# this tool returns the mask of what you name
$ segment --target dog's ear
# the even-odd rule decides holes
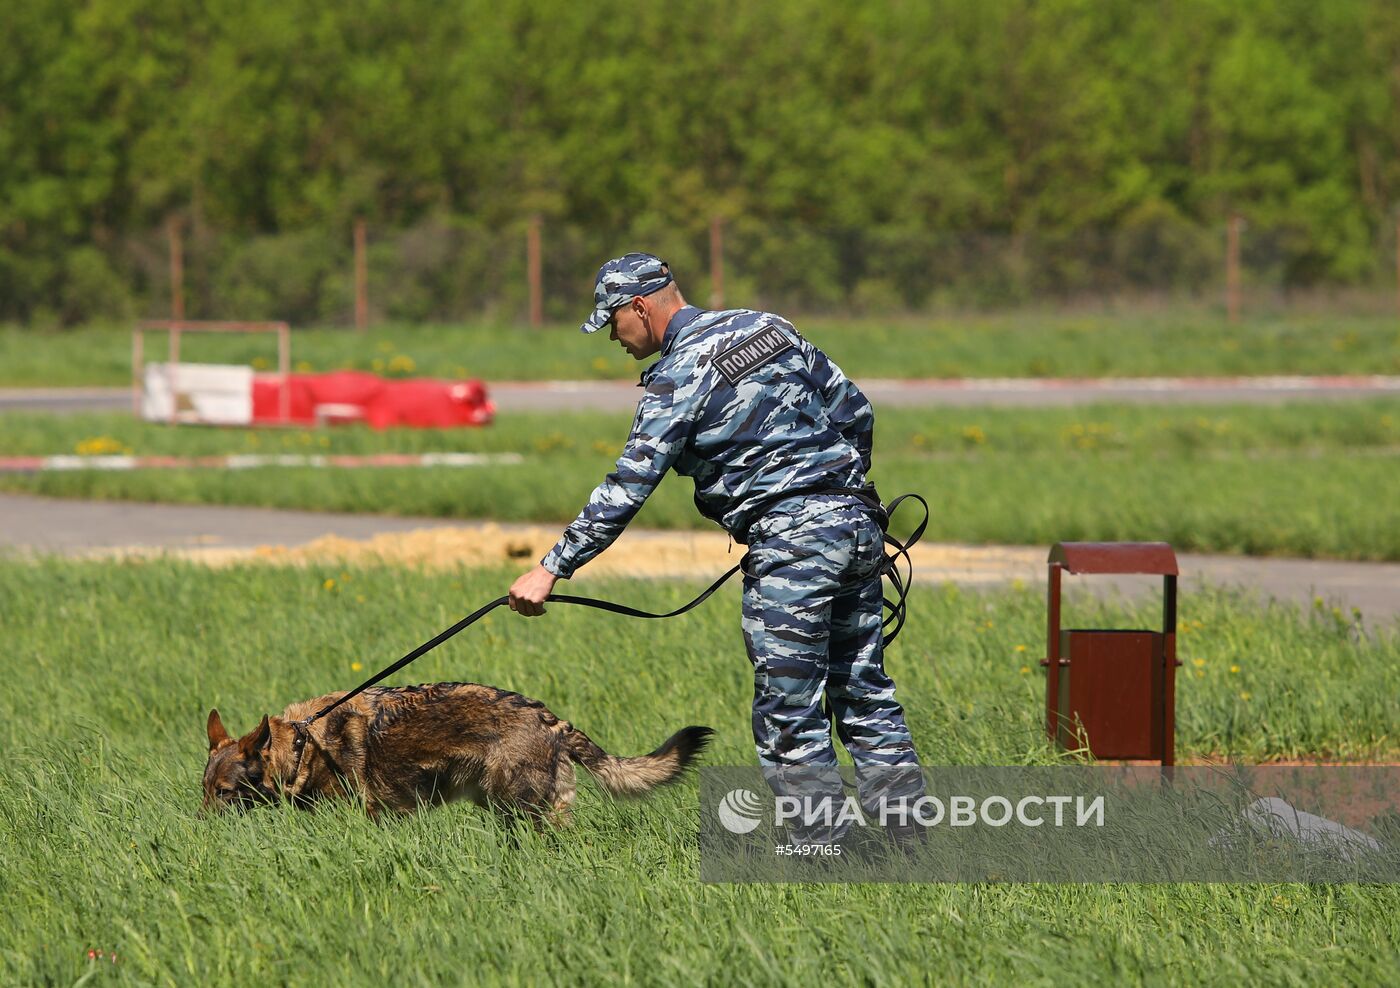
[[[259,757],[261,750],[270,742],[270,725],[268,716],[264,715],[258,727],[240,740],[240,748],[244,757],[249,759]]]
[[[229,735],[222,723],[219,713],[216,708],[210,711],[207,722],[207,731],[210,751],[217,747],[220,743],[228,739]]]

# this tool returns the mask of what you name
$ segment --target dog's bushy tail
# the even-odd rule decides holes
[[[638,757],[617,757],[608,754],[582,732],[571,726],[566,736],[566,746],[571,758],[589,770],[606,790],[615,795],[638,795],[678,778],[710,741],[714,731],[708,727],[688,726],[675,733],[653,752]]]

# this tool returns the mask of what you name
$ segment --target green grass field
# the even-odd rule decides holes
[[[415,644],[506,587],[513,571],[427,575],[393,568],[204,568],[180,563],[0,562],[0,592],[8,638],[0,710],[0,984],[437,984],[991,983],[1382,984],[1400,960],[1400,893],[1395,886],[1213,885],[700,885],[698,878],[696,790],[691,781],[639,802],[615,802],[585,782],[574,828],[557,838],[516,835],[468,804],[374,825],[349,805],[310,814],[275,807],[216,820],[197,817],[206,710],[216,704],[234,729],[293,700],[348,686]],[[719,731],[708,764],[750,765],[750,677],[739,633],[737,594],[729,587],[694,616],[650,625],[560,606],[531,623],[502,611],[426,657],[397,681],[478,680],[536,695],[617,754],[648,750],[682,723],[707,723]],[[1203,591],[1183,600],[1178,723],[1179,756],[1394,758],[1399,751],[1400,638],[1368,636],[1330,613],[1259,608],[1233,595]],[[916,590],[910,623],[888,660],[927,764],[1043,764],[1054,760],[1039,731],[1043,684],[1032,672],[1043,632],[1043,602],[1035,591],[964,594],[953,588]],[[678,605],[697,588],[681,584],[589,581],[587,591],[657,609]],[[1157,608],[1072,599],[1067,621],[1151,626]],[[119,954],[116,966],[86,959],[94,948]]]
[[[1181,550],[1372,560],[1400,560],[1400,502],[1386,493],[1395,487],[1400,446],[1400,400],[1377,400],[1268,407],[1100,406],[1076,409],[887,409],[878,415],[874,477],[886,499],[905,491],[921,491],[934,506],[929,538],[966,543],[1047,544],[1062,540],[1167,540]],[[508,415],[488,429],[372,431],[360,428],[307,431],[176,428],[137,422],[122,414],[58,416],[12,413],[0,418],[0,456],[69,453],[84,449],[153,454],[244,452],[366,453],[459,450],[522,453],[524,464],[483,469],[360,469],[273,468],[239,471],[156,471],[0,474],[0,489],[60,496],[268,506],[317,510],[566,523],[612,466],[629,426],[627,414]],[[690,503],[690,482],[670,476],[644,508],[636,524],[664,528],[707,527]]]
[[[1079,376],[1400,373],[1400,333],[1392,317],[1300,315],[1252,318],[1234,327],[1210,309],[1127,310],[1076,315],[1034,311],[952,317],[865,319],[798,318],[795,324],[855,378]],[[513,326],[475,324],[450,326],[386,326],[363,335],[344,329],[297,329],[293,335],[293,360],[301,370],[361,369],[395,374],[496,379],[633,379],[641,367],[607,339],[580,334],[574,324],[532,331]],[[0,386],[117,386],[130,382],[131,341],[129,325],[46,332],[0,327]],[[276,364],[276,345],[272,336],[213,337],[186,336],[181,357],[195,361]],[[164,359],[164,337],[148,336],[147,360]]]

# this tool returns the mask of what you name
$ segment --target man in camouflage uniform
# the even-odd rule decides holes
[[[742,628],[755,675],[753,732],[759,760],[776,792],[841,793],[824,694],[842,741],[855,762],[862,807],[876,815],[882,797],[922,795],[915,748],[882,660],[882,531],[878,503],[869,484],[874,412],[866,397],[823,353],[777,315],[747,310],[705,311],[685,303],[666,264],[654,255],[635,253],[604,263],[595,280],[595,310],[581,329],[590,334],[610,324],[611,334],[637,361],[661,353],[640,379],[644,389],[630,434],[615,470],[594,490],[585,508],[535,569],[519,578],[510,589],[510,607],[526,616],[538,615],[557,578],[566,578],[616,540],[669,468],[694,479],[696,508],[749,547],[744,576]]]

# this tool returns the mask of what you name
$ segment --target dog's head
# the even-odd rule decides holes
[[[232,738],[224,727],[216,708],[209,713],[207,724],[209,755],[203,778],[204,798],[203,807],[204,811],[221,811],[233,808],[244,808],[255,803],[268,801],[274,792],[265,776],[267,752],[271,739],[270,719],[265,715],[256,729],[241,738]]]

